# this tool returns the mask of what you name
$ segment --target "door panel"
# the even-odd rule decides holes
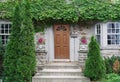
[[[55,44],[55,59],[69,59],[69,25],[54,25],[54,38],[55,42],[54,40]]]

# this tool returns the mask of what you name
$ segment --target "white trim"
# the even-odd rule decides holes
[[[3,33],[5,34],[0,33],[0,35],[9,35],[11,34],[7,34]]]
[[[52,26],[48,28],[47,28],[46,32],[46,36],[47,42],[46,42],[47,56],[47,60],[49,61],[53,61],[54,59],[54,37],[53,26]]]
[[[12,22],[4,21],[0,21],[0,24],[12,24]]]

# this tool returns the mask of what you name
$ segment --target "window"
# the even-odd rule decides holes
[[[11,23],[7,22],[3,22],[2,24],[0,21],[0,36],[2,39],[2,43],[5,44],[7,43],[9,35],[10,35],[11,29]]]
[[[95,32],[96,38],[99,44],[101,44],[101,25],[99,24],[97,24],[95,28]]]
[[[104,47],[115,45],[120,45],[120,22],[109,22],[107,23],[97,23],[95,26],[95,35],[97,40],[101,46],[106,46]]]
[[[107,26],[107,44],[110,45],[116,45],[120,44],[120,23],[116,22],[114,23],[108,23]]]

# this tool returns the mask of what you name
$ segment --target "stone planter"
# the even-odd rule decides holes
[[[45,49],[45,45],[38,45],[37,51],[38,50],[44,51]]]
[[[80,45],[80,50],[78,52],[79,54],[78,59],[78,63],[80,67],[84,69],[85,63],[86,58],[87,60],[87,56],[88,50],[87,45]]]
[[[37,69],[37,71],[42,69],[44,65],[45,65],[47,61],[46,57],[47,53],[45,50],[36,50],[36,55],[37,67],[36,71]]]

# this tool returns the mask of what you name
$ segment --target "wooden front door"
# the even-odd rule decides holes
[[[69,25],[54,25],[54,33],[55,47],[55,59],[69,59]]]

